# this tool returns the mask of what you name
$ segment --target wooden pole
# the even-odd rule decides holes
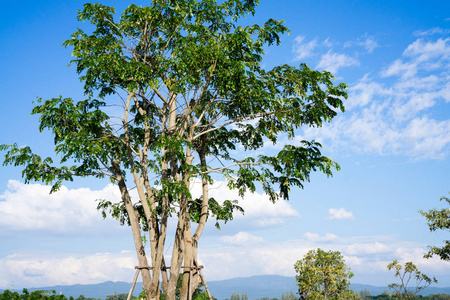
[[[206,282],[202,274],[200,269],[198,270],[199,274],[199,275],[204,284],[205,288],[205,289],[210,300],[214,300],[213,299],[211,295]]]
[[[135,276],[130,290],[130,291],[128,295],[127,300],[130,300],[135,287],[136,283],[140,270],[138,267],[136,270]]]
[[[193,266],[193,260],[191,260],[190,263],[189,273],[188,290],[188,300],[192,300],[191,285],[192,272]]]
[[[208,288],[206,281],[203,276],[201,272],[201,268],[202,270],[203,266],[198,266],[198,264],[196,260],[195,262],[195,266],[197,266],[197,269],[200,277],[205,287],[205,289],[210,300],[214,300],[213,299]]]

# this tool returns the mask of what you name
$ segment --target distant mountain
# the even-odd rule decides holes
[[[212,295],[219,300],[229,299],[233,293],[247,293],[249,299],[260,299],[264,297],[273,298],[281,298],[281,294],[291,291],[296,294],[297,290],[294,277],[288,277],[276,275],[263,275],[259,276],[244,277],[218,281],[209,281],[207,283]],[[80,285],[81,284],[66,286],[61,285],[50,287],[30,288],[29,291],[40,290],[55,290],[58,294],[61,290],[66,297],[72,296],[76,298],[82,295],[89,297],[105,299],[107,295],[112,295],[116,292],[119,294],[128,293],[131,287],[131,283],[121,282],[113,282],[110,281],[98,284]],[[350,288],[355,291],[368,290],[371,295],[378,295],[389,288],[360,284],[351,284]],[[450,294],[450,287],[445,288],[429,287],[424,290],[423,295],[436,294],[443,293]],[[142,289],[142,282],[136,284],[133,295],[137,296]]]

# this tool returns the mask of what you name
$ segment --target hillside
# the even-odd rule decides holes
[[[220,300],[229,299],[233,293],[247,293],[249,299],[259,299],[264,297],[273,298],[280,298],[283,292],[291,291],[296,294],[295,278],[276,275],[262,275],[258,276],[236,278],[219,281],[211,281],[207,283],[213,296]],[[62,285],[47,287],[29,288],[30,291],[37,290],[54,290],[58,292],[61,290],[64,295],[76,297],[82,295],[89,297],[105,299],[106,295],[111,295],[115,293],[128,293],[132,283],[107,281],[103,283],[83,285],[79,284],[73,285]],[[387,287],[382,287],[360,284],[351,284],[350,288],[355,291],[368,290],[373,295],[377,295],[388,289]],[[450,294],[450,287],[442,288],[430,287],[425,289],[423,295],[443,293]],[[141,283],[137,283],[134,294],[136,297],[141,290]]]

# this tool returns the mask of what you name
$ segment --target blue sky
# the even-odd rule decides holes
[[[262,1],[255,16],[243,22],[262,22],[269,18],[284,19],[291,33],[283,37],[281,46],[268,48],[263,64],[268,68],[276,65],[306,63],[312,68],[328,70],[335,74],[336,81],[349,84],[349,99],[346,103],[347,111],[320,130],[307,128],[299,132],[295,142],[305,138],[319,140],[323,145],[323,152],[338,162],[342,168],[332,179],[316,173],[303,190],[292,190],[291,201],[272,204],[260,193],[246,195],[242,203],[246,211],[245,216],[238,216],[219,231],[210,224],[201,239],[199,257],[204,266],[207,280],[266,274],[294,275],[293,264],[309,250],[318,247],[341,251],[355,275],[353,283],[385,285],[395,280],[385,267],[391,260],[412,261],[425,273],[437,277],[440,286],[450,286],[450,264],[437,259],[427,260],[422,258],[428,244],[439,245],[449,233],[430,233],[418,210],[442,206],[438,199],[450,190],[450,3],[445,1],[387,1]],[[69,184],[58,193],[48,196],[48,188],[39,184],[24,185],[18,168],[0,167],[0,288],[10,288],[13,281],[16,287],[48,286],[58,284],[93,283],[111,280],[132,281],[136,262],[130,229],[119,225],[113,220],[103,220],[95,208],[95,198],[118,199],[117,191],[106,182],[82,180]],[[47,1],[4,2],[0,15],[0,81],[2,85],[2,100],[0,144],[16,142],[20,145],[28,145],[42,155],[52,155],[52,139],[50,133],[38,133],[37,118],[29,116],[36,97],[48,98],[60,96],[82,99],[82,88],[73,67],[67,68],[72,50],[59,46],[78,28],[86,25],[76,21],[76,12],[85,1]],[[213,187],[218,199],[227,192],[220,181]],[[99,1],[104,4],[125,7],[129,1]],[[263,151],[273,151],[284,145],[282,140],[278,145],[268,145]]]

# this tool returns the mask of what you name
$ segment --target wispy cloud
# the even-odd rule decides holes
[[[420,71],[428,71],[426,72],[437,70],[446,67],[450,56],[450,38],[443,39],[441,38],[433,42],[428,42],[421,39],[417,40],[408,46],[403,53],[403,59],[397,59],[386,69],[381,72],[381,77],[400,76],[405,79],[413,77]]]
[[[357,66],[360,64],[358,60],[345,54],[335,53],[333,53],[330,49],[326,54],[322,55],[321,59],[316,68],[328,71],[334,74],[338,72],[340,68],[348,67],[353,66]]]
[[[377,42],[374,38],[369,36],[370,37],[365,37],[365,39],[361,41],[359,41],[359,45],[363,46],[366,50],[368,53],[372,53],[375,48],[380,47]]]
[[[424,31],[420,30],[413,32],[413,35],[419,37],[434,35],[440,35],[449,33],[450,31],[449,29],[443,29],[439,27],[435,27]]]
[[[323,143],[330,143],[333,149],[351,149],[356,152],[373,153],[381,155],[404,155],[419,159],[439,159],[450,155],[450,119],[433,116],[436,112],[432,109],[438,105],[446,105],[441,108],[445,110],[450,102],[450,38],[429,40],[418,39],[405,48],[400,58],[396,59],[386,68],[378,72],[381,78],[377,80],[376,75],[366,74],[349,89],[349,99],[346,103],[347,112],[339,116],[330,124],[318,129],[306,129],[304,137],[309,138],[314,138]]]
[[[294,44],[292,50],[294,54],[294,61],[298,61],[312,56],[314,55],[314,50],[317,46],[318,44],[316,39],[313,40],[307,43],[304,43],[305,37],[306,36],[297,36],[294,40]]]
[[[380,47],[375,37],[371,36],[369,36],[366,32],[366,34],[356,40],[350,41],[345,42],[343,46],[344,48],[348,48],[355,47],[355,46],[364,48],[368,54],[372,53],[374,49]]]

